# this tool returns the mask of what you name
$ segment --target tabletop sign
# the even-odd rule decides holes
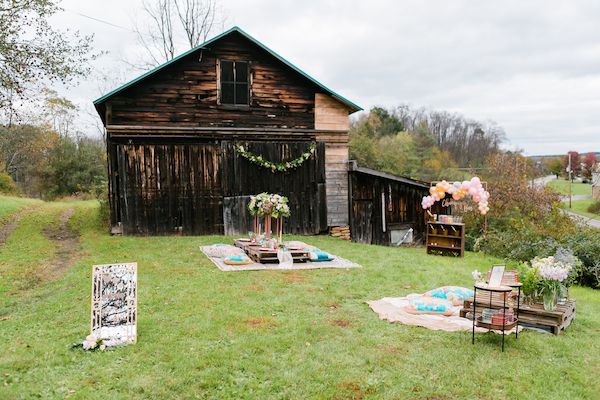
[[[122,264],[93,265],[92,288],[91,324],[91,334],[104,340],[107,346],[123,344],[136,343],[137,336],[137,263],[126,263]]]
[[[496,265],[498,266],[493,266],[491,272],[488,284],[489,287],[498,287],[502,285],[502,279],[504,274],[505,266],[501,265]]]

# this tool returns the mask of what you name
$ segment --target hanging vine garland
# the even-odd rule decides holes
[[[300,156],[293,160],[277,163],[265,159],[260,155],[258,155],[245,149],[243,145],[237,145],[236,149],[239,155],[253,163],[264,168],[271,170],[271,172],[283,172],[300,167],[305,161],[309,159],[316,150],[316,143],[312,143],[307,151],[301,154]]]

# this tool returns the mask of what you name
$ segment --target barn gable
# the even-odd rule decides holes
[[[252,127],[315,129],[315,95],[324,95],[333,101],[345,115],[362,109],[326,87],[237,27],[235,27],[95,100],[94,105],[106,125],[140,125],[169,126],[176,123],[180,126],[233,127]],[[220,103],[220,63],[225,60],[247,62],[249,71],[249,101],[246,107],[231,107]]]

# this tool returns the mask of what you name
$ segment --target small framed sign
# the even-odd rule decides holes
[[[137,263],[94,265],[92,277],[91,329],[91,334],[102,339],[107,346],[135,343],[137,339]]]
[[[503,265],[496,265],[492,267],[488,284],[488,286],[493,287],[498,287],[502,285],[502,279],[504,274],[505,266]]]

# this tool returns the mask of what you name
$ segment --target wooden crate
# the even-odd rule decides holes
[[[520,325],[529,326],[549,331],[556,335],[569,326],[575,317],[576,313],[576,300],[569,300],[565,305],[558,305],[555,311],[545,311],[542,304],[525,305],[521,304],[518,317]],[[464,305],[460,312],[460,317],[466,317],[467,313],[472,312],[472,307],[473,299],[471,298],[464,302]],[[484,308],[490,308],[489,302],[482,301],[480,302],[478,297],[477,304],[477,315]],[[502,302],[496,301],[492,301],[492,309],[500,309],[502,306]]]

